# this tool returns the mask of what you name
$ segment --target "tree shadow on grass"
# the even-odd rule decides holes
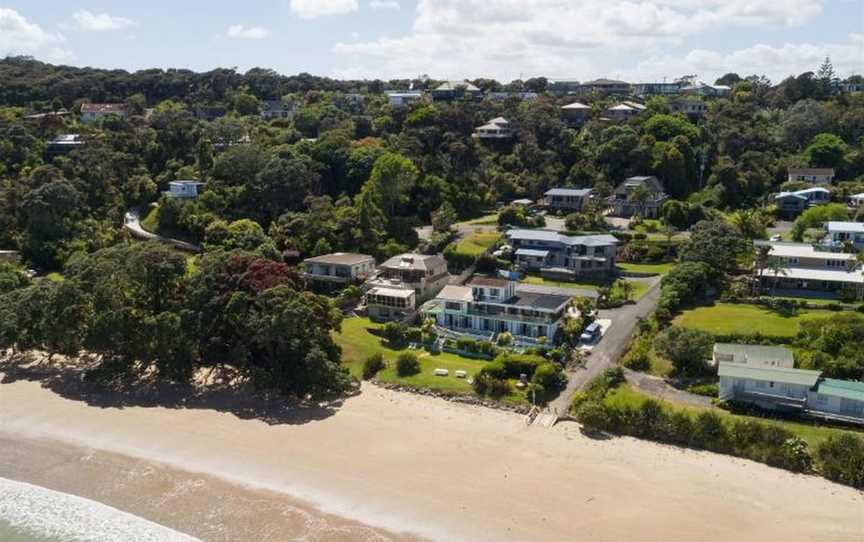
[[[122,386],[112,387],[89,381],[84,377],[89,366],[85,363],[51,363],[41,357],[31,353],[0,357],[0,385],[21,381],[38,382],[41,386],[66,399],[83,402],[92,407],[121,409],[131,407],[201,410],[211,410],[228,413],[245,420],[258,420],[270,425],[300,425],[326,419],[337,413],[344,401],[344,397],[318,402],[293,399],[274,392],[255,392],[248,386],[225,382],[212,383],[205,386],[169,383],[142,379]]]

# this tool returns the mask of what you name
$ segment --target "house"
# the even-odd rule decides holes
[[[433,101],[451,101],[459,99],[476,100],[482,99],[482,91],[476,86],[466,80],[460,81],[446,81],[442,83],[430,92]]]
[[[739,363],[762,366],[794,368],[794,359],[792,351],[782,346],[751,345],[728,343],[714,343],[712,363],[717,367],[720,362]]]
[[[592,189],[554,188],[545,192],[545,206],[552,211],[563,211],[568,213],[575,212],[580,212],[583,208],[585,203],[591,197]]]
[[[703,117],[707,111],[707,106],[704,101],[696,97],[683,96],[670,99],[668,103],[671,112],[685,115],[692,120],[696,120]]]
[[[500,92],[486,92],[485,98],[491,101],[504,101],[511,98],[523,101],[528,101],[538,99],[539,94],[535,92],[511,92],[504,91]]]
[[[758,247],[769,247],[768,261],[764,267],[757,270],[757,278],[765,290],[785,290],[808,291],[811,295],[830,296],[839,294],[860,299],[864,293],[864,274],[856,254],[833,251],[827,248],[803,243],[769,242],[758,241],[754,243]]]
[[[416,103],[421,101],[423,97],[423,93],[420,91],[388,91],[384,93],[388,98],[389,106],[398,108],[405,107],[411,104]]]
[[[509,121],[502,117],[496,117],[480,127],[475,128],[473,137],[481,139],[508,139],[512,137],[512,132],[509,126]]]
[[[114,115],[123,118],[127,117],[127,109],[125,104],[119,103],[83,103],[80,109],[80,118],[81,122],[86,123],[95,122],[110,115]]]
[[[726,85],[710,85],[700,81],[699,83],[684,87],[681,89],[681,93],[687,95],[696,95],[706,97],[726,97],[730,95],[731,91],[731,87]]]
[[[561,107],[562,111],[562,115],[566,124],[571,127],[581,127],[590,119],[592,110],[590,106],[584,104],[579,102],[574,102]]]
[[[566,316],[570,296],[553,293],[526,291],[520,290],[516,282],[507,278],[475,276],[465,286],[449,285],[442,289],[435,299],[423,306],[424,317],[434,317],[438,326],[457,332],[479,335],[489,338],[500,332],[509,332],[521,343],[532,343],[542,337],[552,341],[556,336]]]
[[[719,351],[723,357],[717,361],[719,380],[719,396],[720,400],[750,403],[764,409],[802,414],[806,416],[837,421],[864,424],[864,382],[838,380],[823,377],[820,371],[793,368],[792,352],[781,346],[763,346],[728,344],[714,344],[715,358]]]
[[[546,91],[551,94],[561,96],[570,94],[574,94],[580,91],[581,85],[579,81],[572,79],[562,79],[558,80],[549,80],[547,83]]]
[[[669,83],[665,82],[656,82],[654,83],[638,83],[633,85],[633,94],[641,98],[655,96],[676,96],[680,94],[682,86],[680,82],[673,82]]]
[[[805,182],[818,185],[831,184],[836,176],[833,168],[789,168],[788,173],[788,182]]]
[[[446,260],[440,255],[402,254],[389,259],[380,266],[376,275],[367,281],[367,286],[370,288],[366,295],[366,304],[370,318],[377,320],[400,320],[411,316],[417,308],[418,304],[434,297],[450,280]]]
[[[579,87],[579,93],[586,94],[596,92],[607,95],[629,95],[632,90],[631,84],[624,81],[602,78],[583,83]]]
[[[568,236],[557,232],[545,230],[513,229],[506,232],[505,237],[514,250],[515,262],[520,269],[538,271],[545,275],[571,279],[588,276],[606,276],[615,272],[617,245],[618,241],[613,235],[601,234],[578,236]]]
[[[662,183],[654,176],[635,176],[627,179],[618,187],[608,201],[614,216],[621,217],[630,217],[638,215],[644,218],[655,218],[658,214],[661,207],[668,197],[663,190]]]
[[[793,219],[799,214],[811,206],[830,202],[830,191],[822,187],[815,187],[792,192],[782,192],[773,197],[779,213],[786,218]]]
[[[826,234],[822,242],[827,245],[835,249],[840,249],[849,242],[857,250],[864,250],[864,223],[844,221],[829,221],[824,226]]]
[[[85,145],[85,141],[80,134],[59,134],[59,135],[46,143],[46,155],[49,157],[65,154],[74,150],[82,147]]]
[[[311,281],[341,285],[364,280],[370,276],[375,270],[375,259],[371,256],[363,254],[338,252],[314,257],[303,259],[304,277]]]
[[[282,100],[264,100],[261,105],[261,117],[267,120],[274,119],[292,119],[296,109],[294,102],[286,102]]]
[[[858,208],[864,206],[864,193],[860,193],[849,196],[848,201],[849,199],[849,206],[853,208]]]
[[[614,121],[625,121],[641,113],[646,109],[644,105],[634,102],[626,101],[608,108],[603,112],[603,116],[608,119]]]
[[[198,197],[198,191],[199,187],[204,186],[205,183],[193,180],[177,180],[169,182],[169,191],[164,192],[164,195],[171,198],[186,199],[194,199]]]

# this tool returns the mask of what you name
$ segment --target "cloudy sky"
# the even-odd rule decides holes
[[[0,0],[0,54],[27,54],[48,62],[133,70],[154,67],[205,70],[217,67],[267,67],[286,74],[305,72],[343,78],[406,78],[424,74],[440,79],[490,77],[505,81],[536,76],[585,80],[602,76],[638,81],[659,81],[690,73],[708,81],[731,70],[742,74],[764,74],[776,82],[788,75],[815,69],[825,56],[830,56],[840,76],[864,72],[864,0],[460,0],[247,0],[243,3],[190,0],[105,1],[67,0]]]

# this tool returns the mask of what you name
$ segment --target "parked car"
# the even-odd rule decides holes
[[[593,322],[584,330],[580,337],[581,342],[586,343],[592,343],[598,339],[601,335],[602,330],[601,325],[597,322]]]

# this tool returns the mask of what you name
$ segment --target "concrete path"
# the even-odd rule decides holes
[[[573,395],[585,385],[615,363],[623,354],[636,328],[639,319],[648,316],[656,307],[660,293],[660,276],[649,279],[653,284],[637,303],[610,310],[600,310],[598,319],[608,319],[612,321],[612,325],[597,345],[595,345],[583,368],[567,371],[568,383],[557,399],[550,404],[551,409],[558,411],[562,415],[567,414]]]
[[[624,368],[625,377],[630,385],[647,394],[659,399],[690,406],[708,408],[712,407],[712,402],[710,397],[694,394],[675,388],[666,382],[661,378],[643,373]]]
[[[143,228],[140,223],[140,212],[136,209],[130,209],[125,213],[124,220],[124,226],[136,238],[142,240],[154,240],[173,245],[179,249],[189,252],[201,252],[201,248],[197,245],[183,241],[162,236],[148,231]]]

